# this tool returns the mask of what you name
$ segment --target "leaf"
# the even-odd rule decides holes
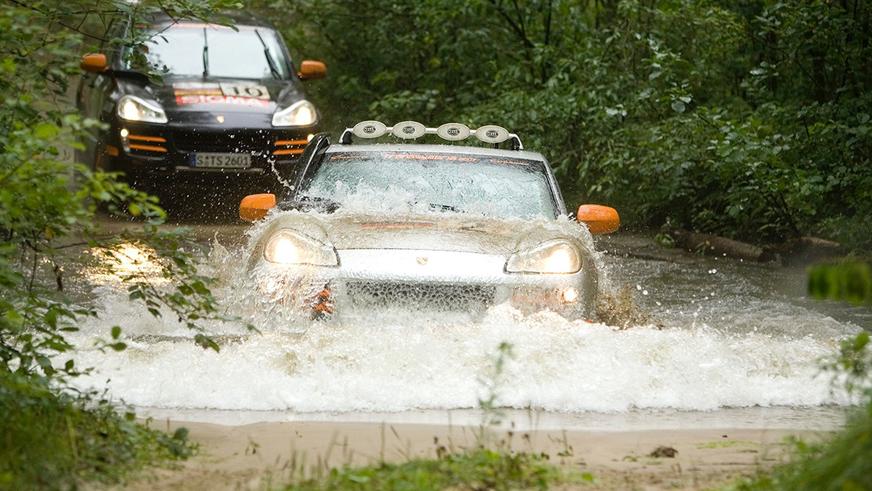
[[[211,349],[216,352],[220,352],[220,347],[211,337],[201,334],[197,334],[194,339],[196,344],[200,346],[205,349]]]
[[[57,310],[53,309],[49,309],[44,315],[44,319],[47,325],[53,329],[57,329],[57,320],[58,314]]]
[[[34,127],[33,132],[35,137],[46,140],[54,138],[59,133],[60,129],[56,125],[49,123],[40,123]]]
[[[365,475],[352,473],[348,473],[348,479],[354,483],[365,484],[370,482],[370,477]]]
[[[113,339],[118,339],[121,334],[121,330],[120,326],[113,326],[111,329],[111,335]]]
[[[210,293],[210,291],[205,285],[203,282],[198,280],[198,281],[193,282],[191,285],[195,291],[199,294],[204,295],[206,295]]]

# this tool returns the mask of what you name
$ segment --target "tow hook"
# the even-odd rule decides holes
[[[315,296],[312,311],[312,320],[325,320],[333,314],[334,310],[333,302],[331,296],[331,290],[326,284],[325,287]]]

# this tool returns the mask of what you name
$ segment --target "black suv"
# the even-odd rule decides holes
[[[156,18],[147,25],[135,24],[129,19],[114,26],[116,38],[127,38],[128,29],[146,30],[149,40],[139,48],[106,48],[106,52],[84,55],[81,65],[85,71],[77,95],[77,103],[83,115],[104,121],[109,127],[99,131],[78,156],[79,160],[102,170],[124,172],[132,185],[154,192],[162,190],[167,184],[193,177],[239,186],[255,182],[260,189],[275,189],[279,176],[289,172],[319,125],[319,113],[312,103],[305,99],[300,82],[326,76],[326,66],[318,61],[304,61],[295,66],[280,35],[268,25],[249,19],[238,19],[235,28],[189,21],[175,21],[169,18]],[[156,78],[134,69],[135,60],[161,75]]]

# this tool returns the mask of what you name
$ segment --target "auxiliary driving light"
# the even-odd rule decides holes
[[[569,288],[564,289],[561,296],[564,303],[573,303],[577,301],[579,296],[579,293],[577,289],[573,287],[569,287]]]

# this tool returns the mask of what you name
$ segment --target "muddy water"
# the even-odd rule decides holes
[[[658,250],[646,237],[627,235],[598,240],[612,288],[627,286],[650,320],[626,330],[579,321],[573,323],[547,311],[526,316],[506,305],[496,306],[476,320],[460,316],[423,317],[413,312],[395,312],[393,316],[365,317],[341,325],[293,321],[253,308],[240,287],[246,253],[238,226],[197,228],[204,240],[218,235],[218,245],[204,264],[224,282],[215,292],[232,313],[256,324],[261,334],[251,334],[237,323],[210,325],[223,344],[220,354],[201,350],[189,340],[194,335],[168,317],[158,321],[128,303],[124,289],[109,278],[96,279],[93,292],[102,316],[76,336],[81,362],[97,369],[80,384],[103,389],[154,416],[235,423],[279,419],[332,419],[357,421],[476,422],[478,399],[485,397],[482,380],[492,378],[493,359],[501,342],[511,343],[514,352],[497,384],[498,401],[517,422],[543,427],[636,428],[696,425],[825,428],[839,423],[847,397],[831,388],[830,379],[819,372],[819,360],[832,354],[840,340],[872,325],[870,310],[804,299],[804,271],[748,264],[722,258],[703,258]],[[90,347],[116,323],[122,325],[130,347],[125,352],[104,354]]]

